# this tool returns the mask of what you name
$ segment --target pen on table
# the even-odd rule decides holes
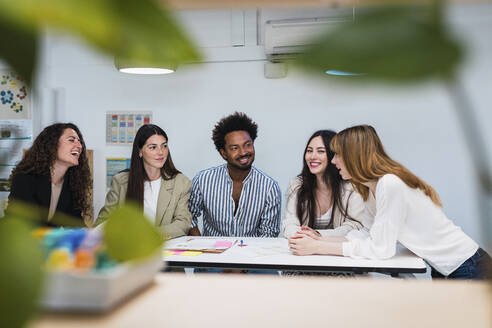
[[[240,245],[238,246],[242,247],[243,245],[243,240],[240,240]]]

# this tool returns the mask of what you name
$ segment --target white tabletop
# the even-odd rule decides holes
[[[221,268],[236,269],[265,269],[311,271],[323,272],[332,271],[346,271],[359,273],[368,272],[380,272],[393,274],[402,273],[423,273],[427,270],[424,261],[404,247],[399,247],[396,255],[390,259],[384,260],[353,259],[348,257],[320,255],[308,256],[296,256],[289,252],[287,238],[258,238],[238,237],[212,237],[216,240],[238,241],[232,247],[220,254],[210,253],[203,253],[197,256],[185,256],[181,255],[163,256],[169,267]],[[190,239],[205,238],[213,238],[211,237],[197,237],[185,236],[170,240],[165,245],[165,249],[173,249],[177,244]],[[239,247],[241,239],[246,246]]]

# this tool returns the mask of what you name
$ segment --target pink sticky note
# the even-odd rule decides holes
[[[218,248],[223,247],[227,248],[232,246],[232,241],[216,241],[214,245],[214,248]]]
[[[179,255],[181,253],[187,251],[185,250],[168,250],[168,251],[173,253],[173,255]]]

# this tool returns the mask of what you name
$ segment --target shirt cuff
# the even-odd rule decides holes
[[[361,230],[351,230],[351,231],[347,233],[345,237],[346,237],[348,241],[351,241],[355,239],[364,239],[368,237],[368,234]]]
[[[342,244],[343,256],[350,257],[352,256],[353,252],[353,243],[349,241],[347,242],[343,242]]]
[[[191,224],[191,228],[193,228],[197,227],[197,222],[194,221],[196,220],[192,220]]]

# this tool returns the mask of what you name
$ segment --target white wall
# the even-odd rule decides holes
[[[38,83],[40,98],[34,112],[35,122],[49,124],[51,120],[72,121],[80,127],[88,147],[94,150],[94,202],[96,213],[104,203],[105,191],[105,157],[130,157],[130,147],[105,146],[105,112],[121,110],[153,111],[153,122],[164,128],[169,136],[170,147],[175,165],[191,179],[199,170],[223,163],[210,138],[213,126],[222,117],[234,111],[244,111],[259,124],[259,136],[255,143],[256,155],[255,165],[279,181],[284,192],[288,183],[301,169],[302,152],[308,137],[314,130],[327,128],[339,130],[351,125],[365,123],[373,125],[379,133],[390,155],[402,163],[432,185],[441,195],[446,213],[472,237],[483,244],[485,240],[480,233],[475,188],[475,178],[461,129],[448,96],[442,86],[436,82],[407,87],[353,87],[307,76],[291,70],[286,78],[274,80],[264,78],[262,47],[256,44],[256,10],[247,10],[245,14],[245,47],[230,47],[231,15],[229,11],[183,12],[179,15],[203,49],[209,61],[222,61],[182,67],[174,74],[163,76],[132,76],[117,72],[113,67],[112,60],[91,50],[76,40],[51,34],[45,37],[42,73]],[[481,123],[481,128],[488,142],[488,153],[492,154],[492,131],[487,127],[492,120],[490,108],[492,41],[492,5],[455,7],[451,13],[452,25],[467,43],[471,52],[462,70],[462,77],[471,96]],[[57,102],[56,111],[52,108]]]

